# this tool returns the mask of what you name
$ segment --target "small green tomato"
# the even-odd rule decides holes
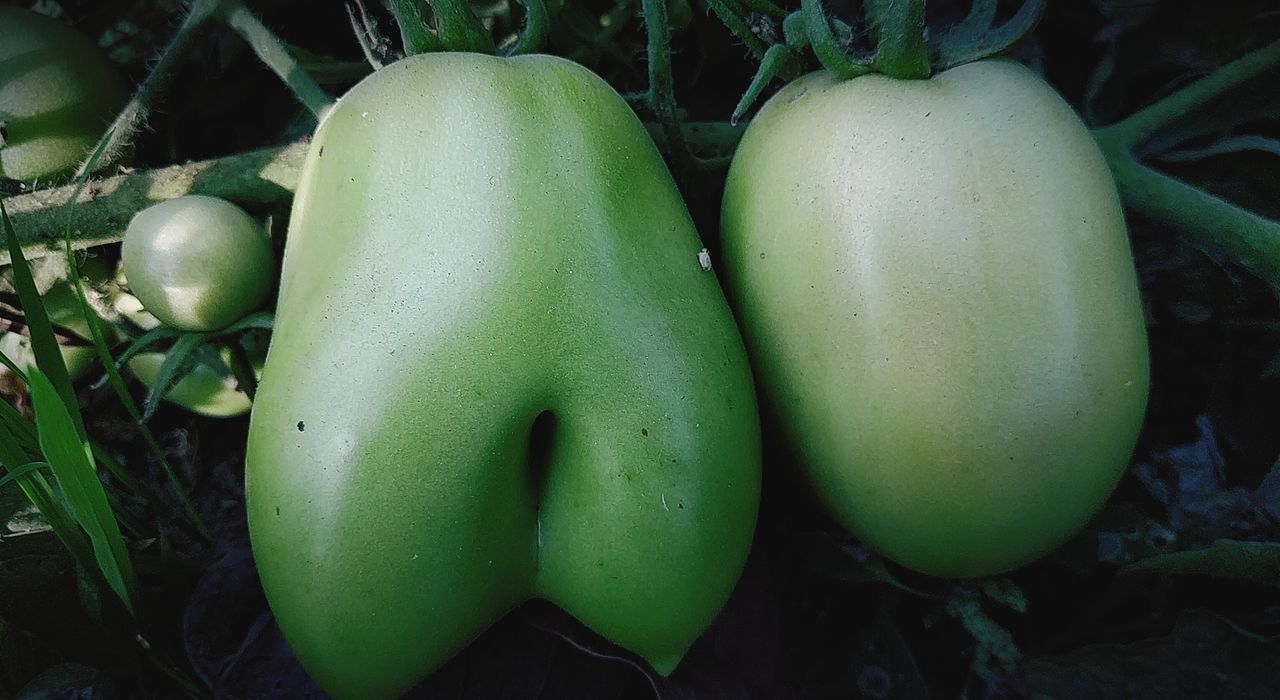
[[[275,264],[271,243],[262,226],[236,205],[221,199],[198,195],[188,195],[148,207],[134,216],[123,239],[122,260],[131,289],[148,311],[168,326],[187,331],[215,331],[226,327],[260,306],[268,297],[274,284]]]
[[[251,406],[251,400],[239,387],[233,376],[224,376],[208,365],[198,363],[164,395],[163,399],[200,415],[217,418],[226,418],[239,416],[248,412]],[[150,390],[155,384],[167,355],[164,353],[140,353],[127,362],[128,369]],[[253,362],[255,373],[260,374],[262,361],[258,359]],[[224,361],[230,361],[229,353],[225,350],[221,352]]]
[[[31,11],[0,6],[0,175],[25,182],[65,176],[88,154],[127,97],[126,86],[115,68],[90,40],[67,25]]]

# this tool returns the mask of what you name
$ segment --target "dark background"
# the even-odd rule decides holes
[[[882,561],[821,516],[794,472],[786,446],[766,442],[764,501],[755,546],[734,598],[670,679],[655,678],[636,660],[545,603],[531,603],[502,621],[416,691],[416,697],[761,697],[1277,697],[1280,674],[1280,561],[1271,584],[1231,577],[1228,559],[1214,562],[1221,576],[1123,573],[1122,566],[1158,553],[1202,548],[1216,540],[1280,542],[1280,315],[1274,290],[1221,255],[1166,227],[1130,217],[1131,233],[1150,332],[1153,378],[1147,421],[1130,470],[1102,514],[1057,554],[1006,576],[971,583],[922,577]],[[139,566],[159,623],[148,640],[164,657],[189,668],[221,698],[300,697],[317,692],[297,666],[267,612],[253,569],[243,518],[242,449],[248,420],[207,420],[168,407],[152,423],[215,530],[215,546],[203,549],[176,536],[170,552],[143,548]],[[1056,1],[1016,56],[1043,73],[1092,126],[1110,123],[1244,53],[1280,38],[1280,5],[1259,0],[1210,3],[1127,0]],[[32,697],[174,697],[179,691],[137,656],[110,623],[86,619],[69,560],[49,543],[0,544],[0,699],[26,686]],[[205,33],[135,142],[133,167],[148,168],[290,142],[307,136],[314,123],[237,36],[217,26]],[[1174,127],[1204,134],[1173,149],[1150,148],[1147,163],[1272,218],[1280,215],[1280,152],[1202,153],[1226,134],[1277,135],[1280,76],[1274,71]],[[745,49],[697,5],[688,24],[673,35],[677,100],[690,120],[725,121],[756,68]],[[645,89],[644,33],[637,2],[560,2],[550,51],[580,60],[625,93]],[[102,42],[132,81],[140,81],[182,16],[177,2],[129,0],[63,0],[66,18]],[[360,77],[362,58],[341,2],[249,2],[269,26],[297,48],[335,96]],[[128,464],[162,479],[110,391],[84,387],[90,431],[103,437]],[[714,248],[722,172],[681,181],[707,246]],[[929,18],[936,32],[965,13],[966,4],[933,0]],[[1228,130],[1203,128],[1223,116],[1255,117]],[[835,2],[829,11],[853,22],[858,2]],[[602,32],[596,17],[614,12],[619,29]],[[501,1],[488,7],[506,23],[512,10]]]

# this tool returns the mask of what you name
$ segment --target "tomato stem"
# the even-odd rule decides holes
[[[173,77],[179,64],[194,44],[195,37],[208,21],[221,12],[225,0],[197,0],[191,7],[179,28],[161,54],[159,59],[130,100],[119,113],[100,141],[94,152],[101,151],[101,156],[95,161],[88,159],[80,165],[75,174],[75,180],[89,173],[102,170],[118,160],[124,148],[150,113],[151,105]]]
[[[928,47],[925,41],[925,0],[867,0],[865,6],[868,18],[876,35],[877,45],[874,66],[877,71],[896,79],[926,79],[931,73]]]
[[[304,106],[320,121],[333,105],[333,100],[299,65],[279,38],[272,32],[238,0],[223,0],[223,18],[227,25],[241,36],[265,65],[280,77]]]
[[[521,0],[526,12],[523,30],[519,34],[514,44],[504,51],[504,55],[518,55],[532,53],[538,50],[545,41],[549,31],[550,17],[544,0]]]
[[[1103,139],[1102,144],[1122,197],[1132,211],[1196,236],[1195,240],[1208,242],[1212,246],[1227,252],[1236,260],[1276,287],[1280,287],[1280,222],[1271,220],[1157,171],[1139,162],[1118,143],[1109,143]]]
[[[391,0],[389,7],[400,30],[402,43],[406,55],[412,55],[437,51],[443,48],[442,44],[439,38],[429,30],[424,19],[421,0]],[[363,5],[361,9],[363,14]]]
[[[1100,138],[1105,138],[1109,143],[1126,150],[1136,147],[1170,123],[1201,107],[1223,93],[1242,84],[1268,70],[1280,64],[1280,40],[1263,48],[1247,54],[1219,68],[1210,74],[1153,103],[1118,122],[1096,131]]]
[[[217,159],[183,164],[103,178],[76,194],[79,185],[74,183],[11,197],[5,200],[25,256],[30,259],[63,252],[61,232],[69,223],[68,237],[74,249],[78,250],[120,241],[125,226],[135,213],[155,203],[188,194],[202,194],[220,197],[257,209],[287,208],[297,184],[309,144],[299,142],[288,146],[236,154]],[[0,247],[0,265],[9,264],[9,253]],[[64,206],[74,198],[74,206]]]
[[[670,28],[666,0],[643,0],[643,9],[648,37],[647,49],[648,65],[648,89],[646,93],[646,101],[655,118],[661,126],[678,181],[685,182],[688,174],[697,166],[676,117],[676,103],[674,95],[674,83],[671,65]]]
[[[743,42],[757,60],[763,60],[770,47],[768,43],[757,34],[751,27],[740,6],[732,0],[707,0],[707,5],[736,38]]]
[[[802,8],[805,32],[816,56],[826,69],[845,79],[857,77],[871,72],[871,66],[857,61],[850,56],[836,38],[821,6],[821,0],[802,0]]]
[[[446,51],[472,52],[493,54],[496,50],[491,36],[466,0],[429,0],[435,15],[437,33]]]

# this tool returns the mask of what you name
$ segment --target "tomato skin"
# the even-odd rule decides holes
[[[825,72],[801,77],[770,100],[747,131],[733,161],[723,202],[722,235],[730,291],[761,386],[817,495],[842,525],[887,556],[921,572],[950,577],[979,577],[1015,568],[1051,551],[1079,530],[1108,497],[1126,467],[1144,416],[1149,370],[1144,318],[1121,205],[1104,159],[1080,119],[1040,78],[1015,62],[984,61],[955,68],[925,81],[897,81],[877,75],[841,82]]]
[[[0,122],[4,123],[4,143],[0,150],[0,176],[27,182],[61,177],[71,172],[90,152],[128,96],[125,84],[116,69],[88,38],[60,22],[31,11],[0,6]]]
[[[275,278],[275,259],[270,240],[262,225],[233,203],[218,198],[199,195],[187,195],[150,206],[133,216],[122,242],[122,258],[130,288],[147,310],[168,326],[189,331],[213,331],[223,329],[259,307],[270,295]]]
[[[394,697],[434,670],[500,617],[530,597],[544,597],[667,674],[722,606],[740,574],[751,542],[759,494],[759,427],[745,351],[717,281],[697,263],[701,243],[662,159],[638,119],[611,87],[579,65],[545,55],[503,59],[475,54],[430,54],[410,57],[373,74],[341,99],[316,132],[295,201],[285,252],[276,325],[251,417],[245,487],[252,544],[267,599],[303,664],[326,691],[338,697]],[[543,412],[551,414],[546,452],[529,446]]]

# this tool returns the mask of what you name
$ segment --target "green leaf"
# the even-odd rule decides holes
[[[157,326],[134,340],[114,362],[114,366],[118,369],[123,367],[133,357],[160,342],[176,338],[182,335],[181,331],[165,326]]]
[[[272,330],[274,325],[274,316],[273,312],[267,311],[259,311],[251,314],[232,324],[226,328],[218,332],[219,335],[229,335],[252,329]]]
[[[89,537],[96,563],[104,578],[131,614],[136,614],[135,604],[137,585],[125,545],[104,488],[97,475],[90,447],[80,436],[70,413],[62,402],[51,382],[39,370],[31,374],[30,386],[40,444],[47,461],[55,474],[72,514]]]
[[[22,250],[4,205],[4,201],[0,198],[0,213],[12,264],[13,282],[21,301],[31,340],[31,345],[39,368],[48,378],[57,395],[70,410],[71,421],[77,435],[83,440],[87,435],[79,412],[75,393],[50,321],[34,282]]]
[[[161,466],[177,496],[183,504],[196,528],[197,534],[207,540],[209,536],[208,530],[185,489],[172,469],[164,453],[148,427],[143,424],[143,419],[112,357],[96,313],[90,309],[82,280],[74,260],[69,227],[65,236],[65,252],[70,268],[70,281],[78,300],[89,330],[93,345],[106,372],[107,379],[121,401],[126,411],[139,427],[144,441]],[[162,513],[169,511],[166,507],[130,475],[112,460],[103,460],[110,472],[137,493],[143,494],[152,505],[153,512]],[[158,331],[155,336],[164,336],[166,332]],[[101,154],[101,143],[98,152],[94,153],[95,158]],[[77,191],[85,185],[83,177]]]
[[[56,535],[76,559],[82,562],[91,562],[90,548],[83,531],[78,527],[44,476],[37,471],[20,476],[16,480],[28,499],[40,512]],[[17,469],[31,461],[21,442],[6,422],[0,422],[0,465],[7,469]],[[4,401],[0,401],[0,405],[12,408]]]
[[[49,468],[49,465],[45,462],[31,462],[14,469],[9,469],[0,479],[0,487],[39,470]]]
[[[38,444],[34,424],[7,401],[0,399],[0,426],[7,429],[13,444],[23,450],[33,453],[38,452]],[[15,464],[21,463],[21,459],[8,463],[0,454],[0,462]]]
[[[142,421],[148,421],[154,414],[162,399],[191,367],[196,359],[195,351],[208,340],[210,334],[192,333],[181,336],[174,344],[167,354],[154,383],[144,402]]]
[[[1280,587],[1280,543],[1268,542],[1248,542],[1222,539],[1216,541],[1206,548],[1160,554],[1137,561],[1120,569],[1121,574],[1151,574],[1202,575],[1248,583]]]

